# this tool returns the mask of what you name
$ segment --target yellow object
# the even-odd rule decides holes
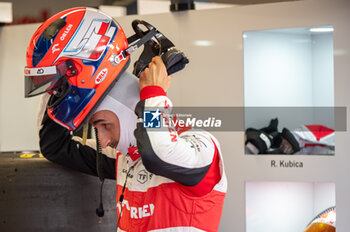
[[[306,228],[304,232],[335,232],[336,230],[336,228],[330,225],[323,223],[313,223],[311,224]]]
[[[41,153],[37,154],[39,153],[26,153],[28,154],[24,154],[20,155],[20,158],[34,158],[32,157],[37,158],[39,157],[42,158],[44,157]]]
[[[335,232],[336,230],[336,212],[335,208],[334,208],[330,210],[326,210],[326,212],[322,213],[318,216],[313,221],[304,231],[305,232]]]
[[[88,130],[88,123],[84,125],[83,130],[82,144],[85,145],[86,145]]]

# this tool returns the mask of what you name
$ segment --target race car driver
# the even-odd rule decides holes
[[[104,149],[103,175],[108,178],[117,178],[117,200],[123,194],[123,200],[117,204],[119,215],[119,228],[124,231],[145,231],[175,228],[179,231],[217,231],[219,225],[226,187],[226,182],[219,145],[215,138],[207,132],[190,130],[182,133],[165,131],[156,132],[145,129],[142,122],[138,122],[134,138],[132,134],[136,126],[137,118],[131,114],[132,110],[129,107],[130,95],[123,99],[116,98],[124,84],[129,86],[128,91],[137,90],[138,83],[141,89],[140,100],[136,107],[136,113],[138,117],[142,118],[145,106],[166,106],[171,107],[171,101],[166,96],[165,91],[170,83],[170,78],[166,76],[165,66],[157,56],[142,74],[139,83],[136,77],[126,73],[120,79],[120,85],[116,85],[106,97],[89,121],[98,129],[98,136]],[[95,145],[89,141],[87,146],[83,146],[79,138],[72,139],[70,132],[53,121],[45,113],[40,132],[40,143],[41,151],[46,158],[52,161],[89,174],[97,175]],[[123,192],[123,187],[126,182],[126,187]],[[116,150],[123,151],[124,155]]]
[[[120,231],[218,231],[227,185],[219,143],[210,133],[202,131],[185,130],[171,127],[165,131],[156,131],[143,127],[143,116],[147,107],[160,107],[164,109],[171,109],[172,104],[165,91],[169,88],[171,79],[167,72],[161,57],[155,57],[141,75],[139,80],[134,76],[121,69],[118,79],[94,111],[89,121],[98,131],[98,139],[101,143],[102,148],[102,169],[96,161],[96,150],[98,146],[91,140],[84,146],[80,138],[72,137],[68,126],[63,123],[57,123],[61,112],[68,109],[63,107],[54,107],[53,111],[47,110],[43,115],[40,127],[40,148],[43,155],[49,160],[86,173],[116,179],[117,191],[118,227]],[[72,112],[81,105],[70,104],[68,113]],[[43,97],[41,108],[45,111],[47,102]],[[39,64],[48,58],[44,56],[40,58]],[[39,72],[34,67],[28,72],[30,76],[33,70]],[[66,63],[69,74],[71,65]],[[51,71],[43,67],[43,73]],[[76,99],[71,97],[68,93],[69,101]],[[69,117],[66,113],[62,121]],[[62,99],[54,106],[61,104]],[[159,116],[156,110],[155,117]]]

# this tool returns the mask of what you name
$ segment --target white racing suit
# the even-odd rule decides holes
[[[334,141],[335,133],[334,129],[329,128],[323,125],[304,125],[300,127],[293,130],[292,132],[295,138],[298,142],[301,149],[299,154],[334,154],[334,149],[335,145]]]
[[[117,213],[120,218],[119,231],[218,231],[227,184],[219,143],[210,133],[203,131],[195,131],[189,130],[182,133],[176,130],[170,129],[166,131],[152,131],[143,127],[142,118],[145,107],[171,107],[171,102],[160,87],[151,86],[144,88],[141,92],[141,100],[138,104],[135,111],[139,118],[135,136],[137,140],[137,147],[129,147],[129,154],[122,154],[109,147],[102,150],[103,155],[103,173],[106,178],[116,179],[117,191],[117,199],[119,199],[124,185],[126,183],[123,201],[117,203]],[[94,140],[88,140],[87,145],[82,145],[81,138],[73,137],[69,131],[55,123],[45,114],[43,118],[40,133],[40,146],[42,154],[49,160],[92,175],[97,175],[96,164],[96,145]]]

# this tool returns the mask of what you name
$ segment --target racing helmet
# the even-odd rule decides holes
[[[333,207],[329,207],[329,208],[323,211],[312,220],[304,231],[305,232],[335,232],[336,230],[336,208],[334,205]]]
[[[85,124],[100,102],[113,86],[120,76],[128,68],[130,55],[124,51],[128,48],[128,41],[122,28],[113,18],[94,8],[79,7],[66,10],[56,14],[47,20],[36,30],[29,43],[26,55],[25,80],[25,97],[35,96],[47,92],[51,94],[47,107],[48,116],[59,124],[73,131]]]

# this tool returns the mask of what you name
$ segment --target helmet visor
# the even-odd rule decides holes
[[[46,92],[53,91],[59,88],[60,80],[63,76],[64,77],[66,73],[69,68],[67,62],[63,62],[55,66],[44,67],[36,68],[24,68],[25,84],[25,97],[30,97],[38,95]]]

